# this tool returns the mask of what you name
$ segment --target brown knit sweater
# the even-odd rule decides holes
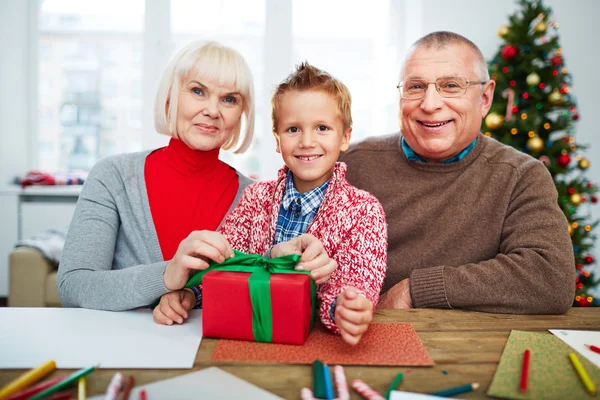
[[[353,146],[339,158],[348,165],[347,180],[352,184],[375,195],[383,205],[388,223],[388,269],[382,293],[405,278],[410,278],[411,295],[414,307],[457,308],[500,313],[558,314],[567,312],[573,302],[575,283],[574,256],[566,220],[557,203],[557,192],[549,172],[540,161],[480,134],[476,145],[461,161],[449,164],[408,162],[401,148],[400,135],[396,133],[385,137],[371,138]]]

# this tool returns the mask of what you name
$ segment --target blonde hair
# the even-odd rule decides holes
[[[233,152],[242,153],[248,148],[252,140],[254,132],[255,110],[255,100],[252,74],[245,60],[237,51],[215,42],[205,42],[197,40],[190,43],[177,52],[167,66],[159,82],[154,105],[154,125],[157,132],[177,138],[178,136],[176,127],[178,110],[178,100],[183,80],[188,76],[212,80],[223,86],[233,86],[240,92],[243,98],[243,122],[245,126],[245,133],[242,142]],[[240,138],[242,119],[231,136],[220,148],[229,150],[237,146]]]
[[[311,65],[306,61],[297,66],[295,71],[286,78],[283,82],[278,85],[274,91],[271,102],[272,108],[272,116],[273,132],[276,132],[277,122],[281,99],[285,93],[295,90],[302,91],[309,90],[326,92],[336,100],[343,124],[345,129],[352,126],[351,105],[351,95],[349,90],[343,83],[326,72]]]

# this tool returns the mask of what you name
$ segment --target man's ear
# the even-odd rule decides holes
[[[342,151],[346,151],[349,147],[351,136],[352,131],[352,127],[349,127],[344,130],[340,150]]]
[[[483,119],[486,115],[491,107],[493,101],[494,91],[496,83],[494,80],[489,80],[484,86],[482,91],[481,100],[481,114]]]

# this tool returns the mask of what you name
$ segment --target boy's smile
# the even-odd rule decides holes
[[[281,153],[285,163],[293,173],[296,190],[303,193],[315,188],[329,180],[340,152],[348,148],[352,127],[345,128],[338,109],[337,102],[332,96],[323,91],[308,90],[304,91],[293,90],[284,94],[281,99],[278,115],[278,122],[274,133],[277,140],[277,151]]]

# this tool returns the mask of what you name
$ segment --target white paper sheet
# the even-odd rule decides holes
[[[437,399],[441,398],[433,395],[417,393],[400,391],[392,391],[390,395],[390,400],[416,400]],[[453,398],[444,397],[447,399],[451,399]]]
[[[166,326],[155,324],[150,309],[122,312],[113,312],[81,309],[57,308],[0,308],[0,369],[33,368],[49,360],[55,360],[58,368],[70,368],[77,369],[99,364],[101,368],[135,368],[139,369],[152,368],[192,368],[202,336],[201,310],[192,310],[187,321],[181,325]]]
[[[148,400],[164,399],[175,400],[200,399],[223,400],[237,400],[241,399],[264,400],[281,400],[281,398],[273,394],[255,386],[245,381],[216,367],[212,367],[203,370],[191,373],[141,386],[136,387],[131,391],[130,399],[138,399],[138,394],[141,389],[146,389]],[[100,400],[104,399],[104,395],[99,396],[88,397],[88,400]],[[127,375],[125,372],[125,380]]]
[[[550,332],[555,335],[586,358],[600,368],[600,354],[592,351],[584,345],[594,345],[600,348],[600,331],[590,331],[568,330],[552,330],[551,328]]]

